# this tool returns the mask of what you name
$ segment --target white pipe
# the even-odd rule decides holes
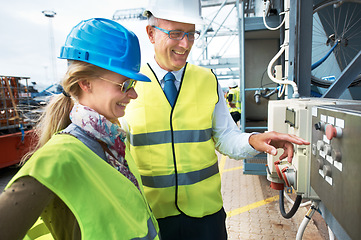
[[[310,208],[306,214],[304,219],[303,219],[302,223],[301,223],[296,236],[296,240],[302,240],[302,237],[304,232],[307,225],[311,219],[314,213],[318,208],[318,202],[313,201]]]
[[[310,220],[311,219],[309,219],[305,217],[301,223],[300,225],[296,236],[296,240],[302,240],[302,237],[305,229],[307,225]]]
[[[263,22],[266,28],[270,30],[277,30],[282,27],[282,26],[285,22],[286,17],[285,15],[280,25],[276,27],[273,28],[269,26],[268,25],[266,22],[266,16],[268,12],[270,6],[270,2],[269,0],[264,3],[263,18]],[[283,11],[281,14],[280,12],[280,15],[285,14]]]
[[[299,97],[298,88],[295,82],[288,80],[280,80],[274,77],[272,73],[272,67],[275,62],[282,54],[285,50],[286,47],[284,43],[281,47],[281,48],[277,54],[273,57],[269,64],[267,69],[268,77],[274,82],[281,85],[281,84],[285,84],[290,85],[293,87],[293,92],[294,90],[293,96],[294,98],[298,98]]]
[[[274,77],[272,73],[272,67],[275,62],[285,51],[288,46],[288,42],[286,33],[285,32],[285,36],[282,46],[281,44],[281,48],[278,52],[269,63],[267,70],[268,77],[274,82],[281,85],[287,85],[282,88],[282,92],[279,92],[278,96],[281,97],[288,85],[291,85],[293,88],[293,98],[297,98],[299,97],[298,88],[295,82],[289,80],[280,80]],[[285,6],[287,10],[280,14],[284,14],[284,17],[281,24],[278,27],[274,28],[270,28],[267,24],[265,20],[265,18],[268,12],[270,5],[270,1],[268,0],[264,2],[263,17],[263,21],[265,26],[270,30],[276,30],[280,28],[286,21],[289,17],[289,7],[287,3],[287,7],[285,4]],[[285,78],[286,79],[287,79],[287,73]],[[286,23],[286,27],[287,29],[287,25]],[[287,56],[287,51],[286,54]]]
[[[329,240],[335,240],[335,236],[330,227],[328,226]]]

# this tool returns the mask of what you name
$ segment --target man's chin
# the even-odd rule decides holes
[[[177,61],[173,61],[173,67],[177,69],[177,71],[184,67],[186,63],[186,60],[181,60],[181,61],[179,60]]]

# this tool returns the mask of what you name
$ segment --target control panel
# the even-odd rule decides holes
[[[361,140],[361,104],[345,104],[347,105],[318,106],[314,106],[312,110],[312,134],[311,149],[312,147],[310,180],[312,189],[316,192],[326,207],[349,235],[351,239],[359,239],[361,235]]]
[[[311,142],[312,124],[312,107],[320,105],[333,105],[338,103],[338,100],[331,99],[309,98],[303,99],[294,99],[271,101],[269,102],[268,115],[268,130],[271,131],[293,134]],[[279,150],[278,156],[267,155],[267,178],[271,183],[271,187],[278,190],[282,190],[285,184],[288,187],[292,187],[298,195],[302,195],[303,198],[312,199],[320,199],[310,186],[310,167],[311,145],[296,145],[293,159],[291,164],[287,160],[279,161],[279,156],[282,154],[283,150]]]

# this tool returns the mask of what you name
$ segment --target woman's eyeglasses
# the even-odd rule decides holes
[[[133,79],[127,79],[125,82],[121,83],[114,82],[105,78],[98,76],[99,79],[112,83],[119,86],[122,92],[124,93],[128,91],[128,90],[132,88],[136,85],[137,81]]]

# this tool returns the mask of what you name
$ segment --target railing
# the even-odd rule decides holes
[[[8,131],[14,132],[13,130],[21,127],[26,129],[32,127],[35,123],[34,116],[30,116],[32,111],[38,107],[30,105],[31,95],[27,90],[27,84],[29,77],[0,76],[0,130],[3,131],[10,130]],[[21,84],[20,81],[24,81],[24,84]]]

